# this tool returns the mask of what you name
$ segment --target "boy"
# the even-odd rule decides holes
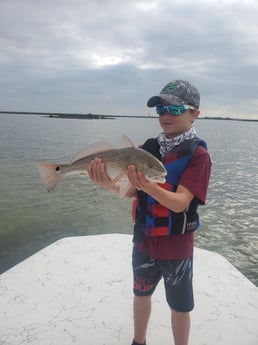
[[[175,345],[187,345],[190,331],[190,311],[194,308],[192,281],[193,269],[192,264],[194,241],[194,232],[199,226],[198,205],[205,203],[210,175],[211,163],[205,142],[198,138],[192,125],[200,113],[199,108],[200,98],[198,90],[187,81],[176,80],[169,83],[163,88],[158,96],[151,97],[146,104],[150,107],[156,107],[162,132],[158,137],[149,139],[143,144],[142,148],[150,152],[162,161],[167,169],[166,183],[162,185],[148,181],[143,174],[137,172],[135,166],[128,166],[128,177],[132,185],[127,194],[128,197],[134,197],[134,233],[133,262],[134,284],[134,339],[132,345],[145,345],[147,328],[151,310],[151,297],[160,279],[164,278],[164,282],[167,302],[171,310],[171,323]],[[91,164],[88,170],[90,178],[97,184],[114,192],[119,192],[119,183],[112,185],[111,181],[106,172],[104,164],[101,160],[96,159]]]

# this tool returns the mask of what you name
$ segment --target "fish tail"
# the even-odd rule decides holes
[[[59,171],[59,165],[54,163],[38,162],[37,161],[36,165],[39,170],[40,175],[43,181],[44,185],[49,192],[54,190],[60,180],[61,180],[62,176]]]

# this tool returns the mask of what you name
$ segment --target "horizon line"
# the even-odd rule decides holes
[[[145,115],[120,115],[108,114],[110,115],[104,114],[82,113],[74,113],[52,112],[42,112],[20,111],[1,111],[0,109],[0,114],[10,114],[33,115],[44,115],[48,117],[62,118],[91,119],[101,119],[124,118],[153,118],[157,119],[158,117],[159,116]],[[200,117],[197,119],[218,120],[226,120],[243,121],[247,121],[258,122],[258,119],[244,118],[225,117],[217,116],[202,116],[204,117]]]

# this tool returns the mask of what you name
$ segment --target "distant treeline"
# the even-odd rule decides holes
[[[144,115],[134,115],[136,116],[128,115],[112,115],[94,114],[90,113],[86,114],[74,113],[56,113],[48,112],[26,112],[20,111],[22,112],[14,111],[0,111],[0,113],[7,114],[11,114],[32,115],[41,115],[53,118],[61,118],[66,119],[64,118],[71,119],[105,119],[126,118],[157,118],[157,116],[152,116],[148,115],[142,116]]]
[[[157,119],[158,117],[157,116],[145,115],[134,115],[136,116],[128,115],[112,115],[94,114],[90,113],[86,114],[74,113],[63,113],[41,112],[33,112],[13,111],[0,111],[0,114],[12,114],[37,115],[41,115],[46,116],[52,118],[73,119],[105,119],[126,118],[153,118]],[[212,117],[204,116],[206,117],[201,117],[198,119],[203,120],[220,120],[239,121],[243,121],[258,122],[258,119],[246,119],[242,118],[242,119],[237,118],[225,117]]]
[[[258,119],[243,119],[226,117],[202,117],[198,119],[216,120],[223,120],[238,121],[243,121],[258,122]]]

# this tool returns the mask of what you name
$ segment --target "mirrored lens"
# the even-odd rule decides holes
[[[185,106],[183,105],[179,106],[169,105],[168,106],[162,105],[158,105],[157,107],[156,105],[156,110],[157,114],[162,115],[166,113],[164,112],[167,112],[172,115],[176,115],[174,116],[180,115],[186,111]]]

